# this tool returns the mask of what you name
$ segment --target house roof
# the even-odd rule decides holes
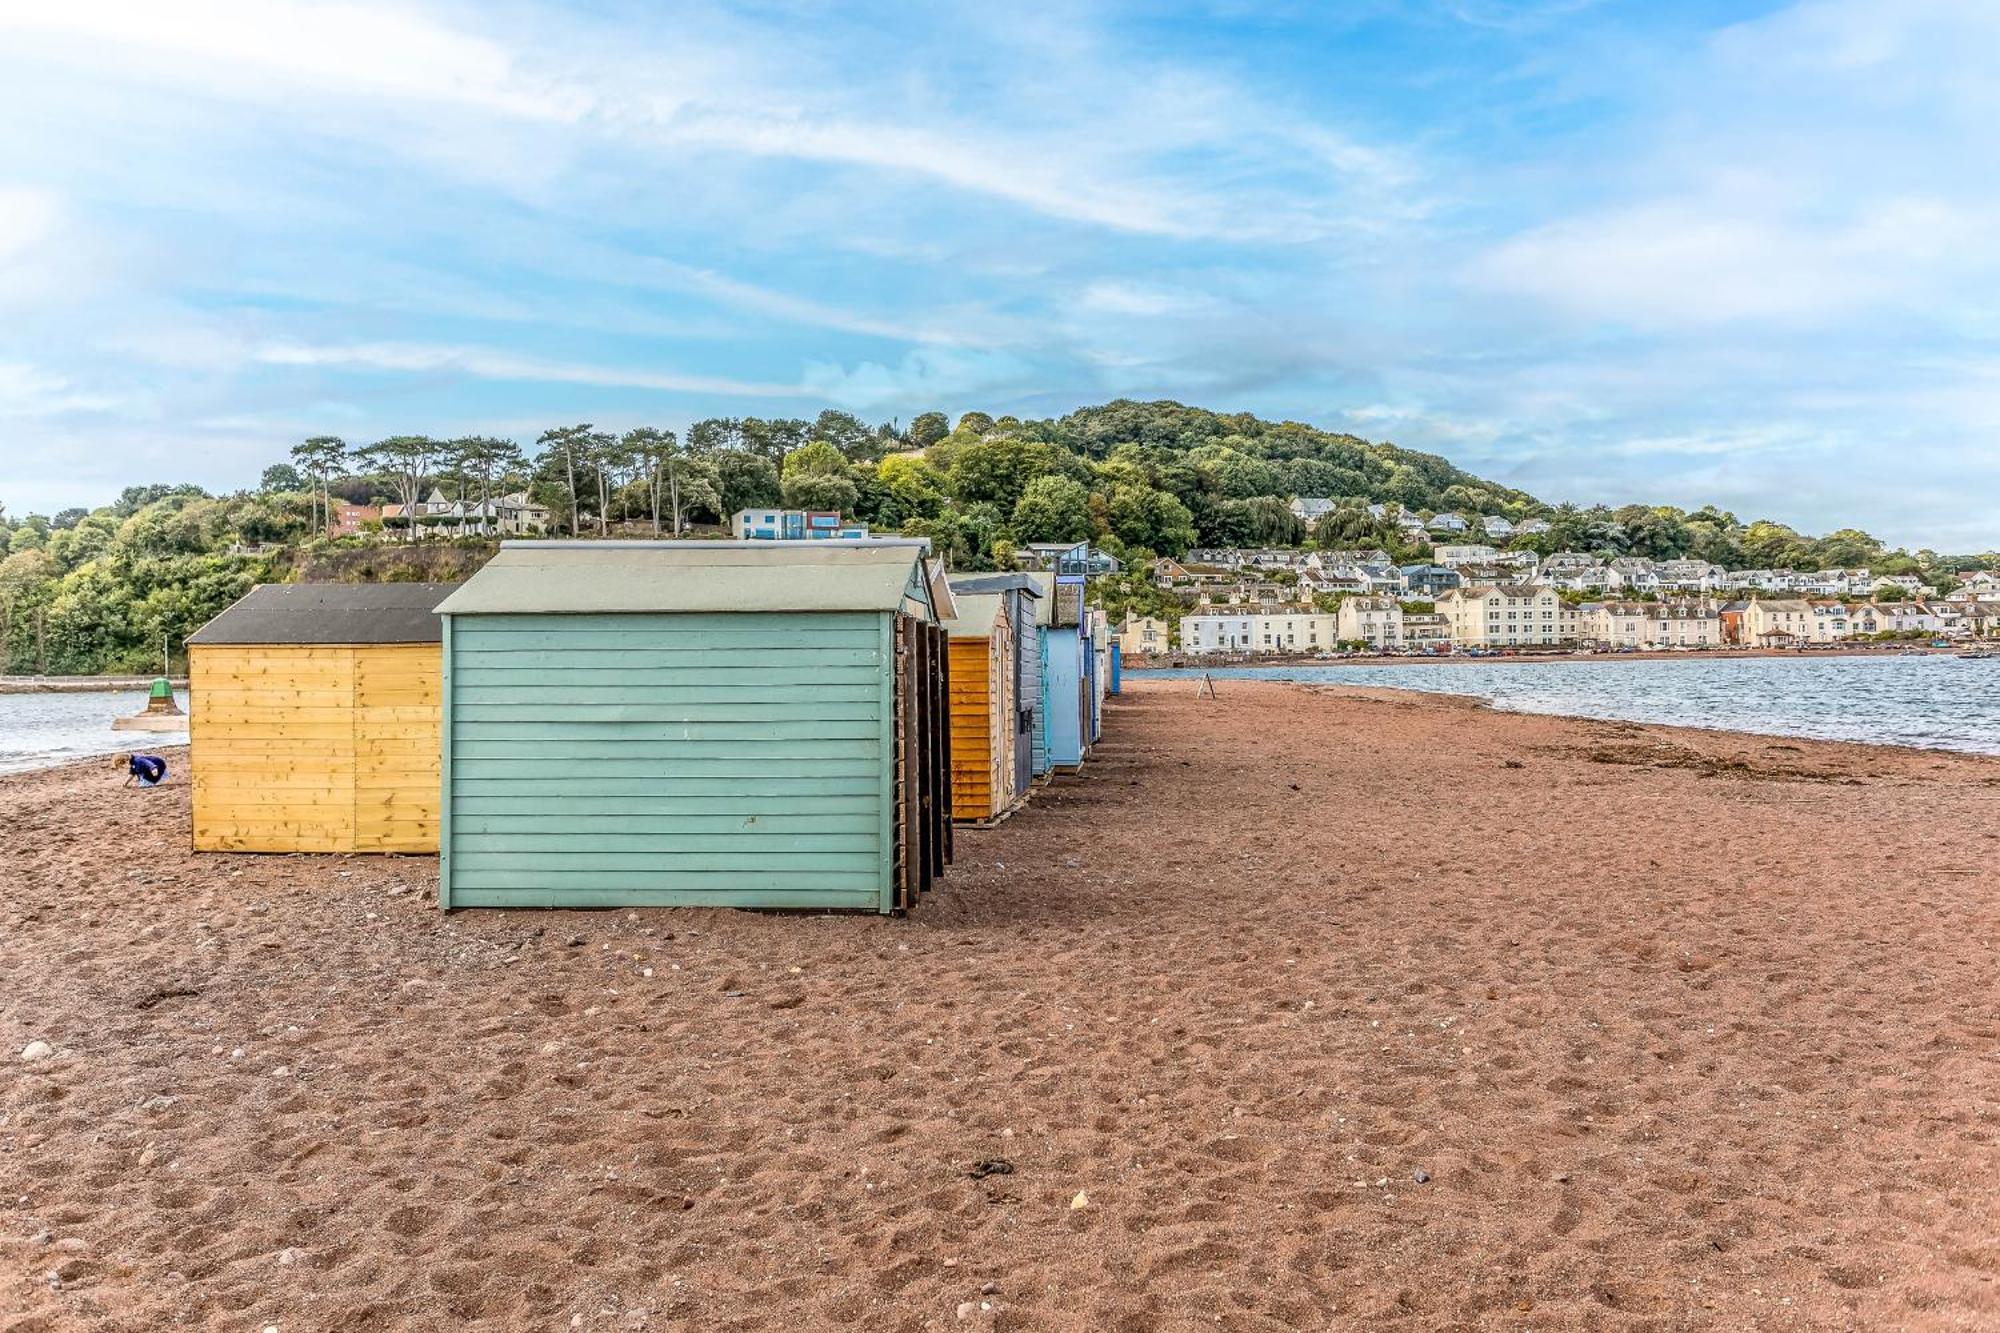
[[[989,573],[950,576],[949,583],[952,592],[960,594],[978,594],[1021,590],[1036,599],[1044,595],[1041,586],[1027,575],[1019,573]]]
[[[913,599],[935,614],[923,559],[928,544],[921,539],[824,540],[807,542],[735,541],[528,541],[503,543],[497,555],[437,608],[440,614],[568,614],[895,611]]]
[[[193,633],[185,641],[197,645],[224,644],[304,645],[308,644],[437,643],[442,638],[435,607],[459,585],[439,583],[334,584],[260,584]]]

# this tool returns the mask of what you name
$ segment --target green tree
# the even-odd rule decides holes
[[[438,442],[425,436],[392,436],[357,451],[354,457],[365,466],[389,479],[404,508],[404,513],[414,521],[422,494],[422,486],[441,450]],[[404,527],[411,542],[417,538],[417,525],[413,521]]]
[[[1088,492],[1081,483],[1070,477],[1044,475],[1027,482],[1012,511],[1011,528],[1022,542],[1076,542],[1088,539],[1093,531]]]
[[[950,431],[949,421],[943,412],[929,411],[920,414],[912,419],[908,431],[908,438],[911,445],[918,449],[925,449],[943,439]]]
[[[545,468],[559,472],[564,479],[569,508],[566,527],[573,536],[580,528],[580,496],[577,475],[580,466],[587,470],[590,465],[593,436],[593,427],[589,422],[546,430],[537,439],[541,451],[536,460]]]
[[[769,459],[755,454],[733,451],[702,455],[697,451],[696,456],[703,457],[714,467],[719,491],[718,515],[725,518],[744,509],[773,507],[782,503],[781,481],[777,469]]]
[[[316,532],[324,533],[331,525],[330,504],[330,478],[345,466],[349,457],[348,445],[338,437],[314,436],[291,448],[290,454],[295,470],[313,484],[320,503],[310,519]]]

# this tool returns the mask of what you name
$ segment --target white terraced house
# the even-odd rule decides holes
[[[1181,649],[1191,655],[1226,653],[1264,654],[1318,652],[1331,648],[1336,640],[1337,618],[1332,614],[1302,610],[1224,614],[1201,614],[1183,617],[1180,623]]]
[[[1458,647],[1483,648],[1555,645],[1577,638],[1577,610],[1564,604],[1553,589],[1519,584],[1497,584],[1447,591],[1436,600],[1436,610],[1448,620],[1451,641]]]

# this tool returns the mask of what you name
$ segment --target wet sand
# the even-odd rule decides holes
[[[1491,712],[1459,700],[1227,681],[1211,702],[1186,681],[1133,681],[1093,761],[994,830],[963,833],[947,884],[906,921],[693,911],[438,914],[431,858],[200,856],[188,852],[185,763],[160,791],[124,791],[101,763],[0,779],[0,1330],[489,1329],[1964,1329],[2000,1327],[2000,760]]]

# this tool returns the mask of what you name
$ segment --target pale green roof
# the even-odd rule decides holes
[[[942,622],[948,634],[953,637],[976,638],[991,637],[1001,613],[1002,595],[998,593],[973,593],[955,589],[956,615]]]
[[[929,580],[922,561],[927,546],[922,540],[871,539],[858,541],[511,542],[436,609],[441,615],[895,611],[903,608],[930,618]]]

